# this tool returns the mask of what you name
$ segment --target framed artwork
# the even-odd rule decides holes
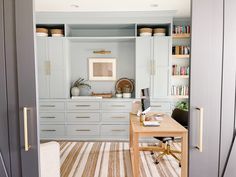
[[[114,58],[89,58],[89,80],[100,81],[112,81],[116,80],[116,59]]]

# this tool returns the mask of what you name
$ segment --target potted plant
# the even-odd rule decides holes
[[[172,118],[173,116],[176,120],[177,117],[179,123],[185,127],[187,128],[188,124],[188,112],[189,108],[188,103],[189,102],[181,101],[177,103],[175,108],[172,114]]]
[[[74,96],[79,96],[80,90],[80,88],[84,87],[88,89],[91,89],[91,86],[87,83],[86,82],[83,78],[79,78],[79,79],[75,81],[72,85],[71,90],[71,95]]]

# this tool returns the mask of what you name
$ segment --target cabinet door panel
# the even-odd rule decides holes
[[[38,72],[37,71],[38,77],[38,82],[39,98],[50,98],[50,90],[49,77],[50,77],[48,69],[49,65],[48,52],[47,38],[43,37],[37,37],[37,53],[36,51],[37,57],[37,62],[38,68],[37,66]]]
[[[155,73],[155,74],[153,78],[153,89],[152,94],[153,92],[153,98],[166,97],[168,96],[169,90],[169,71],[168,67],[157,67]]]
[[[170,48],[171,41],[170,37],[154,37],[154,43],[153,41],[154,48],[153,48],[155,64],[157,66],[169,66],[170,52],[171,46]]]
[[[152,41],[153,41],[151,37],[140,37],[136,39],[136,98],[140,98],[140,90],[143,88],[149,88],[151,83],[150,84],[151,78],[151,72],[150,67],[151,69],[152,47]]]
[[[48,53],[50,62],[51,62],[50,67],[50,94],[51,98],[66,98],[66,90],[65,85],[66,81],[65,70],[65,56],[64,51],[65,49],[64,44],[64,40],[61,38],[50,38],[48,41],[48,49],[49,49]]]

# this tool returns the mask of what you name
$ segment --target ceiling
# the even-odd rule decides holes
[[[35,0],[35,10],[38,12],[46,11],[53,12],[89,12],[93,11],[97,12],[106,11],[151,11],[172,10],[176,10],[177,12],[175,17],[189,17],[190,15],[190,1],[192,0],[115,0],[60,0]]]

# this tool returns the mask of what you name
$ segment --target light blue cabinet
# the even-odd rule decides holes
[[[69,94],[66,88],[67,88],[66,83],[67,83],[66,78],[67,80],[67,66],[65,54],[65,40],[62,38],[56,38],[38,37],[37,40],[37,52],[38,74],[39,97],[41,99],[51,98],[55,99],[60,98],[67,98]]]
[[[169,93],[169,84],[170,76],[169,67],[171,50],[171,39],[167,35],[163,37],[140,37],[136,39],[136,98],[140,98],[140,90],[143,88],[150,88],[151,93],[150,93],[152,98],[168,97]]]

